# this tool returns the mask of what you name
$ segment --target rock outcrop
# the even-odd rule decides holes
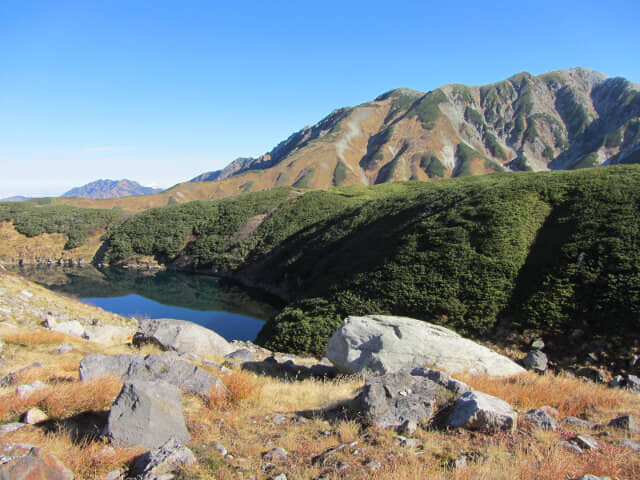
[[[500,399],[481,392],[473,391],[463,394],[454,404],[452,412],[448,420],[448,426],[456,428],[460,427],[471,430],[514,430],[517,422],[517,414],[511,408],[509,404]]]
[[[176,354],[167,352],[162,354],[152,354],[142,357],[142,356],[123,354],[110,356],[98,354],[92,354],[82,359],[79,370],[80,380],[85,381],[109,375],[113,375],[124,380],[162,381],[183,389],[192,393],[207,396],[214,390],[227,390],[219,378],[192,364],[179,358]]]
[[[40,448],[36,446],[24,443],[5,443],[0,445],[0,479],[15,480],[73,480],[74,476],[72,472],[60,461]]]
[[[176,438],[171,438],[159,447],[150,451],[138,458],[130,474],[139,480],[155,480],[186,466],[191,465],[197,462],[196,458],[192,451],[175,439]]]
[[[222,337],[213,331],[188,321],[172,319],[144,319],[139,321],[139,327],[133,338],[133,343],[137,345],[152,343],[165,350],[172,350],[181,353],[189,353],[201,356],[219,355],[224,356],[234,351],[233,347]]]
[[[505,376],[523,373],[524,369],[511,360],[448,329],[424,321],[403,317],[373,315],[361,317],[349,316],[334,334],[328,344],[327,357],[341,370],[348,373],[357,373],[365,371],[381,374],[425,366],[430,366],[451,373],[467,371],[495,376]]]
[[[159,447],[173,437],[180,442],[187,442],[191,438],[187,430],[183,414],[182,398],[178,388],[168,383],[159,381],[146,381],[136,380],[125,382],[109,413],[107,428],[107,434],[116,446],[131,446],[142,445],[151,449]]]

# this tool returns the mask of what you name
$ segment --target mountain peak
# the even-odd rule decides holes
[[[95,199],[115,198],[128,196],[145,195],[159,193],[163,189],[142,186],[138,182],[127,179],[116,180],[106,179],[99,179],[83,186],[74,188],[61,195],[63,197],[79,197]]]

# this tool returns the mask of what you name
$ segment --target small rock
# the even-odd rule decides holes
[[[30,408],[23,416],[23,422],[26,424],[34,425],[44,421],[48,420],[48,416],[41,410],[37,408]]]
[[[562,441],[557,444],[560,446],[575,453],[581,454],[584,452],[583,451],[579,446],[574,443],[566,441]]]
[[[407,419],[398,429],[398,433],[402,434],[403,435],[410,435],[416,432],[418,428],[418,425],[416,421],[411,419]]]
[[[214,442],[212,446],[216,450],[223,456],[226,456],[228,452],[226,448],[222,443],[218,442]]]
[[[545,345],[544,340],[543,342],[542,338],[537,338],[532,341],[530,346],[531,346],[532,349],[540,350],[544,349]]]
[[[556,408],[549,406],[544,406],[539,409],[540,410],[546,413],[552,417],[555,418],[559,417],[560,413],[559,412]]]
[[[608,425],[614,427],[636,432],[640,430],[635,423],[632,417],[628,415],[624,415],[626,416],[621,416],[611,420]]]
[[[33,394],[37,390],[48,387],[47,385],[40,381],[31,382],[33,383],[18,386],[16,389],[16,393],[20,399],[25,399]]]
[[[543,429],[549,429],[555,431],[558,427],[557,421],[543,410],[532,409],[528,411],[525,415],[525,419],[531,423]]]
[[[588,429],[593,429],[599,426],[595,423],[591,422],[572,416],[568,416],[561,420],[561,422],[577,427]]]
[[[73,480],[74,476],[72,472],[60,461],[40,448],[33,445],[22,443],[5,443],[0,445],[0,479],[15,480],[24,480],[31,479],[38,480],[42,479],[59,480]]]
[[[579,435],[569,441],[574,443],[582,449],[585,450],[595,450],[599,449],[599,445],[596,440],[586,435]]]
[[[599,383],[604,383],[605,379],[604,374],[598,369],[594,367],[582,367],[575,372],[578,377],[584,377],[592,381]]]
[[[517,422],[517,415],[511,408],[509,404],[500,399],[481,392],[473,391],[464,394],[455,402],[452,412],[448,420],[448,425],[454,428],[461,427],[472,430],[514,430]]]
[[[629,374],[626,378],[626,385],[628,389],[635,391],[640,391],[640,378],[634,375]]]
[[[625,378],[620,375],[616,375],[612,380],[608,382],[608,386],[611,388],[621,388],[624,384],[624,379]]]
[[[266,480],[287,480],[287,478],[285,474],[283,473],[281,473],[275,476],[270,477]]]
[[[587,475],[583,475],[583,476],[571,479],[569,480],[611,480],[610,477],[598,477],[594,475],[588,474]]]
[[[531,350],[527,355],[522,362],[525,367],[529,369],[534,370],[538,372],[543,372],[547,370],[548,364],[548,359],[545,353],[539,350]]]
[[[367,462],[364,466],[368,469],[372,471],[376,471],[380,469],[382,467],[381,463],[375,460],[370,460],[372,461]]]
[[[254,361],[256,356],[249,349],[243,348],[234,351],[225,355],[225,358],[231,360],[239,362]]]
[[[171,438],[159,447],[141,456],[136,462],[133,468],[133,474],[140,480],[154,480],[164,475],[174,472],[183,467],[194,464],[197,461],[192,451],[180,443],[175,438]]]
[[[123,473],[119,470],[114,470],[112,471],[107,473],[105,477],[104,476],[104,480],[119,480],[123,478]]]
[[[55,349],[55,353],[60,354],[65,354],[71,352],[73,349],[73,345],[69,344],[65,344],[60,346]]]
[[[447,467],[453,469],[458,469],[465,468],[467,465],[467,459],[465,455],[462,455],[458,457],[447,462]]]
[[[277,414],[275,415],[274,415],[272,419],[275,424],[282,424],[287,422],[287,418],[281,415]]]
[[[267,451],[267,452],[263,453],[262,458],[267,461],[281,461],[286,459],[288,455],[287,451],[279,447],[277,447]]]
[[[11,423],[2,425],[0,425],[0,437],[1,437],[7,434],[15,431],[26,426],[26,423],[22,423],[16,422],[15,423]]]
[[[634,451],[640,451],[640,444],[630,440],[622,440],[621,443],[623,445],[629,448],[630,448]]]

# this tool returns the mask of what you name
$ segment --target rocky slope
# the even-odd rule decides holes
[[[134,181],[126,179],[118,180],[100,179],[80,187],[76,187],[63,194],[62,197],[79,197],[93,199],[104,199],[143,195],[150,195],[158,193],[162,191],[161,189],[143,186]]]
[[[316,188],[355,184],[369,185],[398,180],[423,180],[479,174],[498,171],[545,170],[569,169],[621,163],[636,163],[640,158],[640,98],[638,86],[622,78],[608,78],[601,73],[581,68],[553,72],[537,76],[524,72],[497,83],[483,86],[447,85],[427,93],[401,88],[385,93],[374,100],[355,107],[336,110],[315,125],[296,132],[268,153],[258,158],[240,158],[221,170],[200,175],[191,181],[219,181],[230,185],[217,190],[231,189],[237,193],[283,185]]]

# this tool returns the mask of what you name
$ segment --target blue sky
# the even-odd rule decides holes
[[[70,188],[100,178],[131,178],[145,184],[168,186],[206,171],[220,168],[239,156],[260,156],[299,128],[315,123],[335,108],[365,102],[390,89],[403,86],[426,91],[447,83],[486,84],[525,70],[535,74],[579,65],[640,82],[639,1],[447,1],[443,0],[403,1],[224,1],[27,1],[0,0],[0,197],[12,195],[58,195]]]

